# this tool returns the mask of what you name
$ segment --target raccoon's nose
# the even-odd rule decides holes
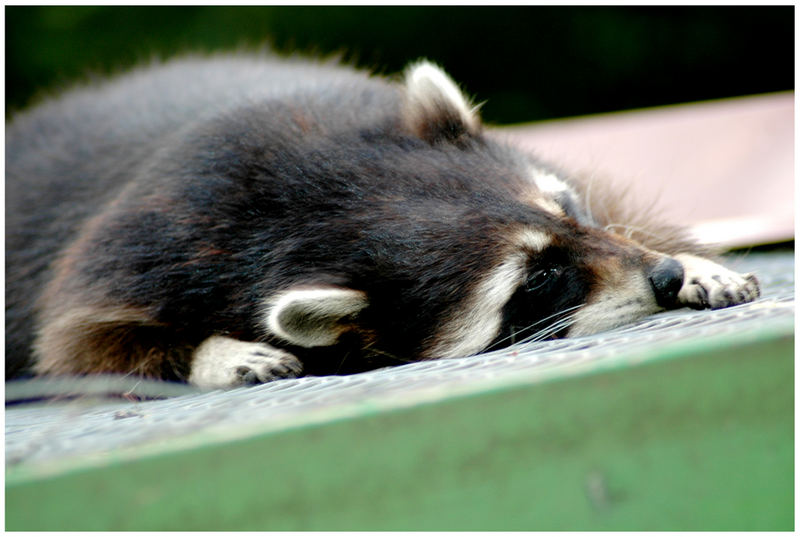
[[[684,273],[682,265],[674,259],[666,257],[656,264],[648,276],[651,285],[654,291],[656,301],[659,306],[667,308],[675,305],[678,293],[683,285]]]

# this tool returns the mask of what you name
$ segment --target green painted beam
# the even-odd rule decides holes
[[[531,384],[506,387],[390,411],[379,411],[356,417],[110,463],[104,467],[86,467],[46,477],[12,473],[6,483],[6,525],[8,530],[792,530],[794,526],[794,383],[793,336],[784,335],[648,361],[638,365]]]

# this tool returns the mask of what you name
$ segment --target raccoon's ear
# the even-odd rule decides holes
[[[477,135],[481,129],[480,119],[477,113],[479,106],[475,106],[464,96],[455,83],[442,69],[428,61],[423,60],[408,66],[404,73],[405,89],[406,90],[403,114],[403,120],[407,128],[416,135],[431,143],[441,140],[453,141],[466,134]]]
[[[367,304],[367,298],[363,292],[346,288],[327,286],[305,286],[291,289],[280,294],[271,301],[267,311],[266,324],[271,333],[294,345],[305,347],[329,346],[336,343],[341,334],[354,327],[354,318]]]

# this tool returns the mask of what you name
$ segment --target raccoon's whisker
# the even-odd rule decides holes
[[[592,206],[591,204],[592,188],[594,181],[594,174],[591,174],[588,178],[586,182],[586,187],[584,191],[584,206],[586,211],[591,215],[593,214]]]
[[[571,320],[570,322],[561,323],[555,323],[549,327],[532,335],[527,337],[519,342],[521,344],[525,344],[542,341],[548,339],[559,331],[568,326],[572,324]]]
[[[630,238],[635,232],[655,238],[664,240],[660,235],[642,227],[632,225],[616,224],[612,223],[603,227],[603,230],[611,232],[615,229],[621,229],[625,231],[624,237]]]
[[[541,330],[523,339],[518,343],[525,343],[543,340],[560,331],[574,324],[574,315],[569,315],[569,313],[574,311],[582,306],[583,304],[563,310],[559,314],[564,316]]]
[[[383,351],[371,346],[371,344],[364,347],[364,351],[369,353],[386,357],[391,359],[399,363],[412,363],[418,361],[416,360],[402,358],[393,354]]]
[[[568,324],[563,321],[558,321],[539,331],[535,333],[528,336],[520,341],[520,343],[527,343],[541,341],[548,338],[553,334],[558,332],[561,328]]]
[[[565,309],[550,315],[518,330],[515,330],[516,326],[512,325],[510,335],[493,343],[492,347],[495,347],[510,340],[509,346],[517,343],[516,336],[521,333],[529,330],[537,326],[547,322],[556,317],[568,314],[582,307],[585,304],[580,304]],[[523,338],[518,342],[523,342],[527,340],[527,338]],[[547,326],[542,330],[548,330]]]
[[[587,179],[584,194],[584,206],[590,218],[594,222],[598,221],[595,217],[595,208],[592,197],[593,193],[592,189],[597,179],[596,173],[592,172]],[[609,212],[607,207],[603,207],[606,221],[610,220]]]
[[[348,351],[344,353],[344,355],[338,365],[336,370],[336,374],[337,374],[341,371],[343,366],[347,359],[350,355],[350,351]]]
[[[569,314],[583,306],[585,304],[578,304],[580,305],[573,306],[557,312],[548,316],[517,331],[512,333],[512,335],[499,341],[498,344],[505,341],[512,337],[516,338],[516,335],[522,332],[527,331],[537,326],[547,322],[554,318]],[[537,333],[541,333],[541,331],[546,330],[553,325],[548,325]],[[520,342],[525,342],[528,338],[523,338]]]
[[[538,342],[546,339],[564,329],[574,324],[574,316],[570,316],[570,317],[557,321],[546,328],[524,339],[520,343]]]

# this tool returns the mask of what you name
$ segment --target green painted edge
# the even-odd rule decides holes
[[[791,530],[794,526],[794,386],[793,335],[763,333],[754,341],[713,348],[677,359],[662,359],[535,384],[508,386],[428,403],[213,443],[85,468],[47,477],[6,482],[6,525],[9,530],[705,530]]]

